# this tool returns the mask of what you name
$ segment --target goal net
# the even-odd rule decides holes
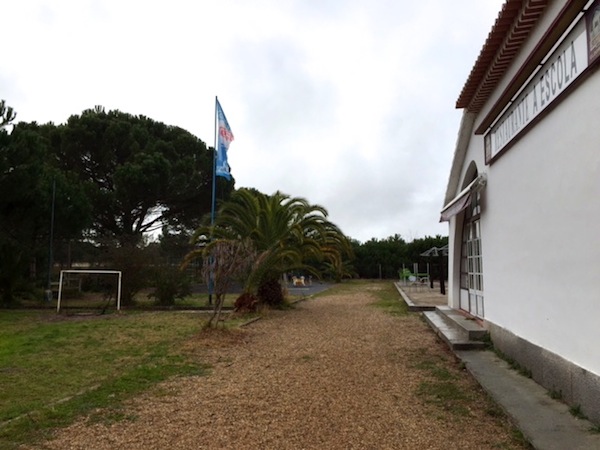
[[[121,289],[122,271],[106,270],[88,270],[80,269],[76,270],[61,270],[59,280],[57,304],[57,312],[60,312],[61,307],[65,307],[65,301],[63,298],[66,290],[70,290],[72,295],[74,288],[80,295],[76,302],[72,301],[69,302],[83,308],[91,308],[98,307],[98,299],[96,302],[90,301],[81,301],[81,284],[82,277],[86,275],[97,275],[108,276],[110,280],[109,287],[109,292],[105,292],[105,297],[100,299],[100,303],[106,303],[105,308],[108,306],[106,299],[110,302],[113,294],[115,298],[117,310],[120,310],[121,302]],[[114,281],[116,281],[116,294],[115,292]]]

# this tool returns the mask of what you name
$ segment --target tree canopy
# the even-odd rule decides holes
[[[73,239],[116,247],[133,249],[142,243],[144,234],[162,227],[169,232],[191,234],[211,208],[213,151],[201,140],[179,127],[167,125],[144,116],[136,116],[118,111],[105,111],[101,106],[71,116],[65,124],[57,125],[19,122],[9,134],[5,126],[16,117],[13,110],[0,102],[0,238],[0,290],[10,298],[18,280],[37,276],[35,267],[47,261],[50,227],[54,225],[56,243]],[[219,191],[225,199],[233,188],[233,181],[219,180]]]
[[[191,228],[198,225],[200,217],[210,210],[212,186],[212,153],[201,140],[181,128],[164,124],[143,116],[135,116],[117,111],[105,112],[101,107],[70,117],[66,124],[60,127],[60,141],[56,143],[55,149],[64,170],[77,174],[81,183],[86,186],[87,193],[93,206],[93,216],[92,231],[96,234],[116,239],[121,245],[138,242],[144,233],[166,224]],[[230,191],[233,183],[224,183],[221,188]]]
[[[4,130],[0,130],[0,206],[0,287],[4,304],[10,304],[15,291],[27,275],[34,278],[38,272],[36,260],[45,258],[48,247],[53,203],[55,203],[54,218],[61,226],[56,228],[55,237],[59,239],[72,237],[89,224],[90,210],[89,204],[81,187],[70,173],[60,171],[50,155],[48,142],[39,131],[40,127],[22,127],[17,125],[10,135]]]

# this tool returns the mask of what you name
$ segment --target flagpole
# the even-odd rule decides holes
[[[215,103],[214,126],[214,130],[213,163],[212,191],[211,216],[211,226],[215,225],[214,224],[215,218],[216,194],[216,177],[217,143],[217,105],[218,99],[215,95]]]
[[[214,232],[216,208],[216,198],[217,184],[216,180],[217,176],[221,176],[231,181],[230,168],[227,161],[227,151],[234,138],[226,118],[217,97],[215,95],[215,127],[213,161],[213,181],[211,213],[211,230]],[[212,302],[212,297],[214,281],[214,272],[209,278],[209,302]],[[219,262],[210,260],[210,263],[212,267],[211,271],[214,270],[214,264]],[[212,241],[212,232],[209,238]]]
[[[214,225],[215,220],[216,200],[216,173],[217,151],[217,108],[218,98],[219,97],[215,96],[214,128],[213,164],[212,189],[211,212],[211,229]],[[210,306],[212,303],[212,296],[214,288],[213,281],[213,274],[211,268],[211,272],[209,276],[209,283],[208,290],[209,296],[208,300]],[[212,256],[208,264],[213,265]],[[212,240],[212,229],[211,232],[210,240]]]

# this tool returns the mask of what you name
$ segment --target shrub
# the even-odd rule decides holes
[[[186,273],[175,267],[167,266],[160,266],[155,271],[151,286],[155,289],[152,293],[148,294],[148,298],[154,298],[159,306],[170,306],[174,305],[176,299],[182,299],[186,296],[190,295],[191,291],[191,283]]]
[[[282,306],[285,302],[283,291],[278,279],[268,279],[261,283],[257,290],[257,296],[260,302],[267,305],[272,306]]]
[[[258,303],[258,298],[254,295],[249,293],[244,293],[235,300],[234,305],[234,310],[237,312],[256,312]]]

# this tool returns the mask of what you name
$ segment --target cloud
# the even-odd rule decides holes
[[[330,218],[347,234],[362,241],[399,234],[408,239],[448,231],[438,221],[461,114],[453,106],[504,0],[424,1],[416,2],[385,0],[324,0],[319,2],[262,0],[247,2],[239,0],[160,1],[85,0],[34,0],[8,3],[3,10],[3,32],[15,41],[4,48],[0,66],[2,96],[17,110],[20,120],[63,123],[68,117],[99,104],[185,128],[212,146],[214,142],[214,98],[218,95],[236,138],[228,154],[237,186],[251,186],[269,194],[279,190],[293,196],[301,196],[330,210]]]

